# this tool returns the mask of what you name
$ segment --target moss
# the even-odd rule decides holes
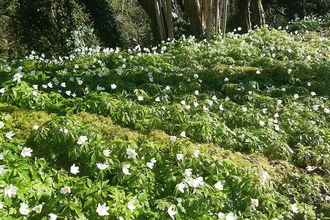
[[[36,125],[40,126],[41,125],[55,116],[55,114],[49,114],[43,111],[38,111],[22,109],[19,108],[8,104],[2,103],[0,103],[0,119],[4,121],[6,126],[5,127],[6,131],[13,130],[15,134],[15,138],[20,139],[27,139],[29,136],[33,126]]]
[[[85,112],[80,112],[74,116],[76,120],[80,123],[84,124],[88,124],[88,126],[92,127],[100,132],[105,140],[120,139],[132,141],[137,142],[143,135],[135,131],[133,131],[127,128],[123,128],[117,125],[113,124],[111,118]]]
[[[325,216],[330,216],[330,204],[329,203],[325,203],[325,202],[321,204],[320,213],[321,213]]]

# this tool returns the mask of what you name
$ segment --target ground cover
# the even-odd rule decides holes
[[[330,43],[327,37],[315,31],[291,33],[286,30],[258,29],[244,36],[229,32],[225,40],[198,41],[191,37],[185,37],[150,48],[137,47],[130,50],[110,49],[82,49],[71,55],[50,59],[32,52],[30,56],[20,60],[0,62],[0,177],[0,216],[4,219],[145,219],[324,219],[330,216],[329,195],[330,142],[329,123],[330,118],[329,87],[329,69]]]

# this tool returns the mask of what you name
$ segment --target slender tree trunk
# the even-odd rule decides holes
[[[215,3],[215,33],[219,34],[218,33],[220,32],[219,25],[221,21],[220,14],[221,14],[220,11],[220,0],[216,0]]]
[[[172,9],[172,1],[170,0],[138,0],[139,3],[144,10],[148,15],[150,17],[151,23],[152,32],[156,42],[159,42],[163,40],[167,40],[168,38],[172,39],[174,36],[173,26]]]
[[[251,0],[251,9],[253,21],[254,25],[257,25],[259,27],[263,27],[265,24],[264,10],[263,9],[262,0]]]
[[[242,30],[243,33],[247,33],[251,28],[250,10],[249,9],[249,0],[238,0],[237,3],[237,8],[240,13],[240,18],[241,22]]]
[[[227,19],[228,3],[228,0],[224,0],[223,6],[223,10],[222,25],[222,37],[224,40],[226,31]]]
[[[190,22],[190,26],[192,30],[193,35],[197,38],[200,39],[202,39],[203,34],[202,21],[200,12],[200,8],[199,1],[197,0],[185,0],[184,3],[184,10]]]
[[[161,0],[155,0],[155,5],[154,3],[156,17],[157,27],[158,32],[160,40],[165,40],[166,38],[165,22],[164,22],[162,9],[161,6]]]
[[[163,12],[163,15],[165,23],[166,37],[171,40],[174,38],[173,22],[172,9],[172,0],[161,0]]]
[[[213,1],[214,0],[206,0],[205,3],[206,1],[205,8],[205,12],[206,28],[206,39],[210,39],[211,35],[212,25],[212,19],[213,15],[212,11],[213,3],[212,5]]]

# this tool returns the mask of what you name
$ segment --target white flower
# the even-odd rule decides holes
[[[136,200],[135,199],[131,199],[128,203],[128,205],[127,205],[129,210],[132,211],[134,211],[135,207],[136,208],[134,204]]]
[[[130,165],[131,164],[125,164],[127,165],[123,165],[122,170],[125,175],[131,175],[130,171],[129,173]]]
[[[157,208],[161,210],[165,210],[166,206],[166,203],[164,201],[160,200],[157,204]]]
[[[13,81],[15,81],[20,82],[22,77],[23,77],[20,73],[16,73],[13,77]]]
[[[219,219],[222,220],[223,220],[227,217],[226,216],[224,213],[220,212],[217,214]]]
[[[154,165],[155,164],[151,162],[147,162],[146,165],[148,168],[153,169]]]
[[[69,133],[67,132],[69,131],[65,128],[60,128],[60,131],[65,134]]]
[[[177,154],[176,156],[177,160],[180,160],[178,161],[183,160],[184,156],[183,154]]]
[[[80,136],[78,139],[77,144],[81,145],[85,143],[88,139],[86,136]]]
[[[175,136],[170,136],[170,140],[174,142],[176,141],[177,137]]]
[[[166,86],[165,89],[166,90],[170,90],[170,86]]]
[[[324,111],[324,113],[328,114],[329,112],[330,114],[330,109],[329,108],[325,108]]]
[[[65,91],[65,92],[69,97],[71,95],[71,91]]]
[[[50,218],[50,220],[56,220],[57,219],[57,215],[52,213],[48,213],[50,214],[48,215]]]
[[[0,91],[1,95],[2,94],[5,92],[5,88],[1,88]]]
[[[41,213],[43,205],[42,204],[38,204],[40,205],[35,206],[32,210],[39,214],[40,213]]]
[[[293,213],[298,213],[298,208],[296,203],[291,205],[291,209]]]
[[[230,212],[230,214],[229,212],[226,216],[226,220],[236,220],[237,218],[238,217],[234,215],[234,214]]]
[[[283,101],[281,100],[277,100],[277,105],[281,105]]]
[[[299,98],[299,95],[298,94],[294,94],[294,98],[297,99]]]
[[[75,164],[73,164],[70,168],[70,173],[77,175],[75,174],[79,173],[79,167],[75,166]]]
[[[39,126],[37,125],[35,125],[31,128],[34,130],[38,130]]]
[[[78,85],[82,85],[83,83],[83,81],[81,80],[77,80]]]
[[[316,169],[318,168],[315,166],[309,166],[309,164],[306,168],[306,170],[310,172],[315,170]]]
[[[266,181],[268,178],[269,174],[266,172],[262,172],[261,175],[261,184],[263,185]]]
[[[160,102],[160,97],[156,97],[155,100],[156,102]]]
[[[21,156],[26,157],[30,157],[32,152],[34,151],[30,148],[24,147],[22,151],[21,152]]]
[[[193,75],[194,79],[196,79],[200,76],[197,74],[195,74]]]
[[[113,90],[117,88],[118,87],[114,84],[111,84],[111,89]]]
[[[224,79],[225,82],[230,80],[226,77]]]
[[[138,96],[138,101],[143,101],[145,99],[141,96]]]
[[[276,124],[275,123],[274,128],[276,131],[280,131],[280,128],[278,124]]]
[[[223,105],[222,103],[219,107],[219,108],[222,112],[224,110]]]
[[[242,111],[245,112],[247,112],[247,108],[246,107],[242,107]]]
[[[128,148],[126,151],[127,156],[128,154],[128,159],[133,158],[131,159],[136,159],[137,154],[135,150],[135,149]]]
[[[222,191],[223,189],[223,183],[222,185],[221,181],[217,181],[219,182],[215,183],[214,187],[217,189]]]
[[[263,127],[265,124],[265,122],[263,121],[259,121],[259,125]]]
[[[176,206],[175,205],[171,205],[168,209],[168,213],[173,220],[174,220],[174,215],[178,214],[177,213],[176,209],[175,211]]]
[[[289,74],[291,74],[292,70],[293,69],[288,69],[287,72]]]
[[[105,216],[109,215],[108,210],[110,209],[108,206],[107,207],[105,202],[102,206],[99,202],[98,204],[98,208],[97,206],[96,213],[97,211],[98,215],[102,216]]]
[[[192,174],[192,169],[190,168],[186,169],[185,170],[185,176],[190,177]]]
[[[150,162],[152,163],[156,163],[157,162],[155,158],[151,158]]]
[[[108,168],[109,165],[100,163],[96,163],[97,167],[101,170],[103,170],[107,168]]]
[[[311,82],[307,82],[307,86],[311,86]]]
[[[312,95],[310,96],[315,96],[316,94],[316,93],[312,91],[310,94]]]
[[[71,193],[71,188],[69,186],[65,186],[61,188],[60,191],[62,194],[66,194]]]
[[[251,205],[255,207],[258,207],[259,204],[259,200],[257,199],[251,199]]]
[[[46,85],[50,88],[54,87],[52,86],[54,85],[50,82]]]
[[[256,74],[261,74],[260,70],[258,70],[257,69]]]
[[[199,91],[197,90],[196,89],[194,93],[196,94],[194,95],[199,95]]]
[[[15,195],[18,189],[17,187],[16,187],[11,184],[5,188],[4,189],[4,193],[5,197],[6,195],[11,198],[13,194],[14,195]]]
[[[213,101],[208,99],[206,99],[205,102],[210,106],[214,105],[213,104]]]
[[[102,87],[98,85],[97,86],[96,90],[99,91],[101,91],[105,90],[105,87]]]
[[[63,82],[59,85],[64,88],[66,87],[66,83],[64,82]]]
[[[195,188],[199,186],[204,184],[203,177],[198,177],[195,179],[188,179],[187,182],[190,187]]]
[[[184,189],[186,186],[184,182],[182,182],[176,185],[177,190],[181,192],[182,193],[184,193]]]
[[[5,125],[3,121],[0,121],[0,129],[4,127],[4,125]]]
[[[194,150],[193,153],[194,157],[196,158],[200,157],[199,156],[200,151],[198,150]]]
[[[0,174],[1,174],[5,171],[4,166],[5,165],[0,165]]]
[[[111,151],[107,149],[108,150],[103,150],[103,155],[107,157],[110,156]]]
[[[319,107],[319,105],[314,105],[312,106],[314,111],[318,111]]]
[[[186,132],[184,131],[183,130],[180,134],[181,137],[185,138],[186,136]]]
[[[19,209],[20,214],[24,215],[28,215],[30,211],[28,208],[28,204],[24,203],[21,203],[21,205]]]
[[[5,135],[9,140],[13,140],[12,139],[15,133],[12,131],[10,131],[6,133]]]
[[[38,92],[36,91],[32,91],[32,95],[36,97],[38,96]]]

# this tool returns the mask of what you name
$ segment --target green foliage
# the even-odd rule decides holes
[[[86,0],[79,0],[79,2],[85,6],[85,9],[91,17],[93,22],[93,26],[97,34],[100,39],[100,44],[105,47],[109,47],[114,48],[117,46],[122,46],[121,38],[115,18],[113,16],[113,12],[109,5],[109,3],[105,0],[96,0],[92,1]]]
[[[245,35],[229,33],[225,40],[198,41],[191,37],[175,40],[150,48],[137,47],[127,50],[99,48],[84,50],[77,54],[49,60],[35,54],[24,59],[11,62],[2,61],[0,65],[0,145],[0,188],[0,217],[6,219],[48,219],[51,212],[64,219],[102,219],[104,214],[107,219],[221,219],[237,216],[237,219],[325,219],[329,211],[330,162],[329,153],[329,129],[330,111],[328,82],[329,78],[329,39],[314,32],[295,34],[280,30],[261,29]],[[39,204],[43,205],[42,211],[37,213]]]
[[[131,48],[137,45],[148,46],[153,44],[153,38],[152,33],[150,27],[150,19],[146,13],[136,1],[120,0],[112,0],[108,1],[110,5],[114,12],[115,17],[121,34],[123,43],[125,48]]]

